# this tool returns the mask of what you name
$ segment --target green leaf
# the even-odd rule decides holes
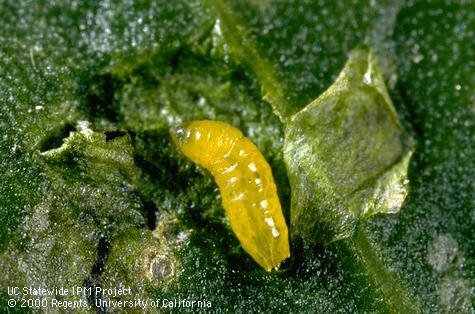
[[[10,312],[22,309],[7,307],[7,286],[80,286],[85,287],[131,285],[134,296],[156,299],[172,298],[205,299],[212,301],[211,311],[273,312],[438,313],[473,313],[474,261],[473,221],[475,164],[474,127],[475,9],[468,1],[310,1],[292,0],[234,1],[166,0],[74,1],[54,0],[42,2],[6,0],[0,6],[0,175],[0,312]],[[419,143],[408,165],[409,192],[398,214],[376,214],[359,220],[356,236],[321,247],[294,242],[291,264],[283,272],[270,276],[262,273],[234,239],[221,208],[220,198],[211,176],[186,162],[169,140],[167,128],[174,122],[206,118],[226,121],[241,129],[260,149],[270,162],[284,211],[290,218],[290,189],[283,157],[284,123],[333,84],[354,47],[368,43],[379,55],[378,63],[402,125]],[[89,121],[93,137],[88,140],[80,134],[77,121]],[[94,301],[106,296],[82,297],[95,312]],[[381,187],[398,178],[378,177]],[[360,200],[373,197],[371,189]]]
[[[290,118],[286,124],[284,154],[292,191],[291,220],[291,233],[294,238],[300,238],[311,244],[328,243],[351,236],[359,220],[378,213],[394,213],[398,212],[407,194],[408,183],[407,170],[411,154],[410,141],[399,121],[377,66],[374,53],[364,48],[352,52],[346,65],[332,86],[314,101]]]

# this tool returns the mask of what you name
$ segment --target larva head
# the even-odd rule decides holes
[[[185,155],[195,163],[203,167],[208,169],[213,162],[220,159],[233,145],[234,141],[242,137],[242,133],[237,129],[223,122],[207,120],[193,121],[189,123],[171,128],[171,134],[172,138],[175,143]]]
[[[178,146],[184,155],[198,165],[206,167],[205,161],[207,153],[209,152],[209,149],[203,149],[206,144],[201,136],[205,130],[203,130],[203,127],[199,121],[196,121],[185,124],[177,126],[171,128],[170,132],[174,143]]]
[[[182,143],[188,139],[190,135],[190,131],[188,127],[185,125],[181,125],[177,126],[171,127],[170,132],[172,138],[175,144],[180,147]]]
[[[190,143],[191,132],[187,124],[183,125],[181,125],[172,127],[170,130],[171,137],[173,141],[180,149],[184,154],[188,156],[189,155],[185,152]]]

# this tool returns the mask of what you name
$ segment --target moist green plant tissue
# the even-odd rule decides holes
[[[475,144],[475,8],[470,1],[410,1],[192,0],[40,1],[4,0],[0,6],[0,312],[140,313],[144,312],[341,313],[473,313],[475,285]],[[170,139],[169,128],[194,120],[219,120],[238,128],[262,153],[271,168],[286,223],[289,228],[291,257],[275,272],[268,274],[243,250],[223,212],[221,197],[212,176],[186,159]],[[15,294],[16,289],[69,289],[69,295]]]
[[[367,49],[359,49],[352,52],[344,68],[334,83],[319,97],[286,121],[285,134],[284,157],[288,171],[292,194],[291,215],[291,231],[293,236],[314,244],[327,244],[336,240],[351,236],[359,220],[378,213],[397,213],[401,207],[409,189],[407,173],[409,161],[412,153],[411,140],[405,132],[400,123],[376,63],[376,55]]]

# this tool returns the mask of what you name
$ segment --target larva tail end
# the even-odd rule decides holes
[[[287,257],[286,257],[282,260],[273,268],[275,271],[279,271],[281,272],[286,271],[291,263],[290,252]]]

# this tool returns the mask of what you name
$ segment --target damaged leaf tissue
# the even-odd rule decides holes
[[[53,0],[49,1],[1,0],[0,5],[0,300],[1,313],[475,313],[475,2],[471,0],[175,0]]]

